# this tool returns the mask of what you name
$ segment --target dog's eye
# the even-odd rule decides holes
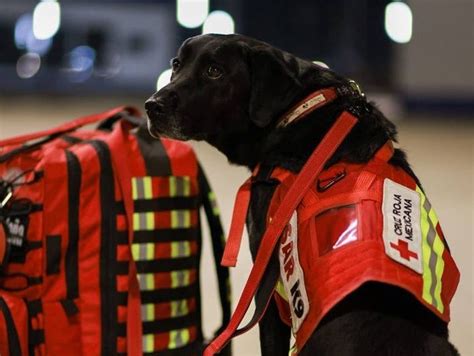
[[[181,67],[181,63],[177,58],[173,58],[175,59],[172,59],[171,64],[172,70],[173,72],[177,72],[180,68]]]
[[[221,77],[223,73],[223,70],[219,67],[215,65],[210,65],[207,70],[207,76],[212,79],[217,79]]]

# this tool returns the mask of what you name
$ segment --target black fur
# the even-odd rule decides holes
[[[340,97],[331,103],[313,112],[304,119],[284,128],[277,128],[276,124],[282,114],[307,95],[318,89],[348,85],[348,80],[331,71],[282,51],[262,42],[239,35],[205,35],[188,39],[180,48],[176,67],[170,84],[153,95],[146,103],[150,132],[154,135],[166,135],[174,138],[205,140],[225,154],[231,163],[248,166],[252,170],[257,163],[270,168],[280,166],[297,173],[342,110],[356,110],[360,120],[327,164],[329,166],[341,160],[352,162],[367,162],[379,147],[389,139],[396,141],[396,128],[375,106],[359,96]],[[376,283],[367,283],[342,301],[326,315],[300,355],[456,355],[457,351],[448,341],[447,325],[429,312],[410,295],[398,288]],[[263,179],[253,185],[248,221],[251,249],[254,256],[265,228],[266,211],[275,187],[274,182]],[[260,324],[262,355],[287,355],[290,329],[279,320],[273,301]],[[389,163],[403,168],[416,179],[402,151],[397,150]],[[208,74],[210,65],[223,75],[211,79]]]

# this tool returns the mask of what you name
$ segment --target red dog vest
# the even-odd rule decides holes
[[[451,256],[436,215],[424,193],[412,177],[403,170],[387,163],[393,150],[388,142],[368,164],[339,163],[322,172],[304,197],[284,231],[279,243],[280,281],[277,286],[275,296],[282,320],[291,325],[296,338],[296,349],[301,350],[325,314],[338,302],[366,282],[374,281],[395,285],[408,291],[444,321],[449,322],[449,305],[459,281],[459,272]],[[288,171],[277,168],[271,176],[282,182],[274,193],[269,210],[269,220],[295,179],[295,175]]]
[[[275,287],[274,295],[282,319],[292,326],[296,339],[296,352],[301,349],[326,313],[337,303],[364,283],[374,281],[395,285],[413,294],[420,302],[445,321],[449,321],[449,304],[459,283],[459,272],[450,254],[435,213],[421,188],[403,169],[387,164],[394,151],[390,141],[367,164],[350,164],[341,162],[323,171],[326,163],[357,122],[356,116],[344,111],[323,138],[298,175],[279,168],[273,170],[272,177],[280,181],[270,204],[267,223],[254,264],[230,322],[223,332],[210,343],[203,354],[209,356],[218,353],[232,337],[242,334],[255,325],[265,311],[261,307],[248,324],[238,329],[261,282],[274,249],[278,248],[280,263],[280,280]],[[252,178],[248,178],[238,191],[228,239],[221,264],[228,266],[236,265],[250,194]],[[356,89],[346,88],[342,91],[334,88],[323,89],[313,93],[290,110],[280,122],[283,126],[304,116],[347,92],[356,91],[362,95],[356,85]]]

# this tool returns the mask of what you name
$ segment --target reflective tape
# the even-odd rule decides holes
[[[179,177],[177,176],[171,176],[169,179],[169,183],[170,195],[171,197],[190,196],[191,192],[190,177],[188,176]]]
[[[191,211],[189,210],[172,210],[171,213],[171,227],[174,228],[187,228],[191,227]]]
[[[171,317],[178,317],[186,315],[189,313],[189,309],[188,304],[186,299],[181,299],[183,300],[171,301]]]
[[[177,242],[171,242],[171,257],[176,258],[184,257],[188,257],[191,256],[191,245],[189,241],[179,241]]]
[[[423,249],[423,291],[422,298],[427,302],[432,305],[442,314],[444,310],[444,305],[441,297],[442,285],[442,278],[444,271],[444,264],[443,255],[445,247],[441,238],[437,232],[436,227],[439,222],[438,218],[429,201],[426,197],[421,189],[417,187],[416,191],[420,194],[421,200],[421,227],[423,242],[422,251]]]
[[[143,350],[143,352],[153,352],[154,350],[154,339],[155,335],[153,334],[144,334],[142,340],[143,340],[142,344]]]
[[[134,213],[133,216],[133,230],[135,231],[154,230],[155,228],[155,221],[154,212],[145,212],[143,213]]]
[[[142,304],[141,307],[141,312],[142,322],[153,321],[155,320],[155,305],[153,304]]]
[[[155,258],[155,244],[153,243],[133,243],[132,246],[132,254],[133,258],[135,261],[146,260],[154,260]]]
[[[170,340],[168,346],[169,349],[173,349],[178,348],[184,346],[188,344],[190,340],[190,333],[188,329],[177,329],[179,330],[174,330],[170,331]]]
[[[214,192],[212,191],[210,191],[208,195],[208,198],[212,208],[213,213],[215,216],[219,216],[220,214],[219,208],[218,208],[216,196]]]
[[[171,288],[175,288],[189,286],[191,283],[191,271],[189,270],[178,270],[176,271],[172,271],[171,274]]]
[[[143,274],[137,274],[139,285],[141,291],[148,291],[155,290],[155,283],[154,274],[152,273],[145,273]]]

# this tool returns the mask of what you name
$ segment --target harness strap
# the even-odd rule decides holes
[[[252,176],[244,182],[244,183],[238,190],[235,201],[231,225],[228,238],[221,261],[221,266],[235,267],[240,249],[242,237],[249,205],[251,193],[251,188]]]
[[[215,355],[226,345],[235,334],[248,309],[257,290],[282,231],[309,188],[324,166],[357,122],[357,118],[347,112],[343,112],[328,132],[306,163],[287,193],[264,234],[252,269],[237,306],[226,329],[205,349],[204,356]],[[236,218],[242,221],[242,211],[247,211],[246,207],[240,207]],[[230,235],[228,240],[235,241],[240,241],[242,236]],[[242,231],[243,227],[236,227],[233,231]],[[246,199],[246,193],[241,193],[242,199]],[[230,257],[232,262],[232,253],[228,253],[226,257]],[[238,248],[232,247],[231,251],[238,251]],[[238,245],[238,242],[233,242],[232,245]],[[241,191],[246,192],[247,187]]]

